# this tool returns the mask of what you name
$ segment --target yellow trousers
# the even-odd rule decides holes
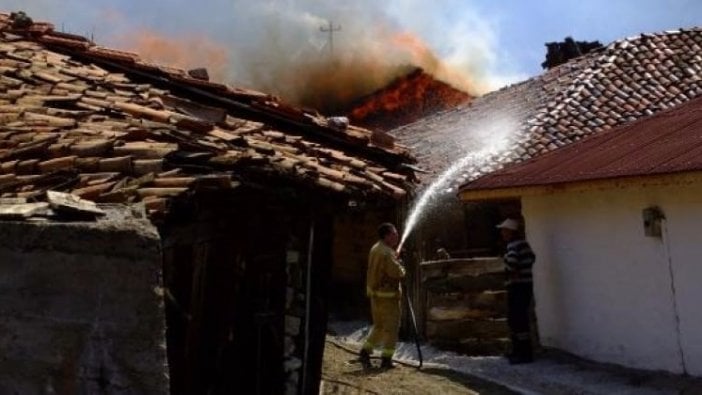
[[[395,351],[400,323],[400,312],[401,306],[400,299],[394,298],[371,297],[371,309],[373,324],[372,329],[363,347],[367,351],[371,352],[375,348],[381,348],[383,357],[392,357]]]

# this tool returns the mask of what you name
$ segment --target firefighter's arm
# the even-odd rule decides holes
[[[405,269],[399,260],[395,257],[389,254],[388,254],[385,260],[385,274],[389,277],[398,279],[404,277],[406,272]]]

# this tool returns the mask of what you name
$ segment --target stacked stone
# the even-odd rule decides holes
[[[426,262],[422,264],[422,277],[427,296],[425,309],[426,325],[426,336],[433,345],[472,355],[485,355],[498,354],[505,351],[508,344],[508,330],[506,322],[506,293],[504,286],[503,264],[500,258],[474,258],[472,259],[452,259]]]
[[[285,333],[284,367],[286,376],[285,394],[298,394],[299,392],[303,361],[304,345],[304,333],[302,325],[304,321],[305,309],[304,267],[300,261],[300,252],[296,250],[288,250],[287,255],[287,264],[288,284],[286,292]]]

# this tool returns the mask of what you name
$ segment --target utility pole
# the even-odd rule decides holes
[[[341,31],[341,26],[339,25],[335,27],[331,21],[329,21],[327,27],[324,26],[320,27],[320,31],[324,33],[328,33],[329,35],[329,39],[328,39],[330,54],[332,54],[332,56],[334,51],[333,48],[333,36],[335,32]]]

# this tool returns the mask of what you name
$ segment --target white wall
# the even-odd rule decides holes
[[[702,252],[702,186],[642,187],[580,192],[561,192],[548,195],[523,197],[522,201],[528,239],[535,250],[537,261],[534,269],[536,305],[540,335],[544,344],[565,350],[589,359],[632,367],[702,375]],[[667,239],[644,237],[642,210],[651,205],[658,205],[666,216]],[[676,322],[672,284],[675,288],[679,326]],[[671,282],[670,266],[675,282]]]

